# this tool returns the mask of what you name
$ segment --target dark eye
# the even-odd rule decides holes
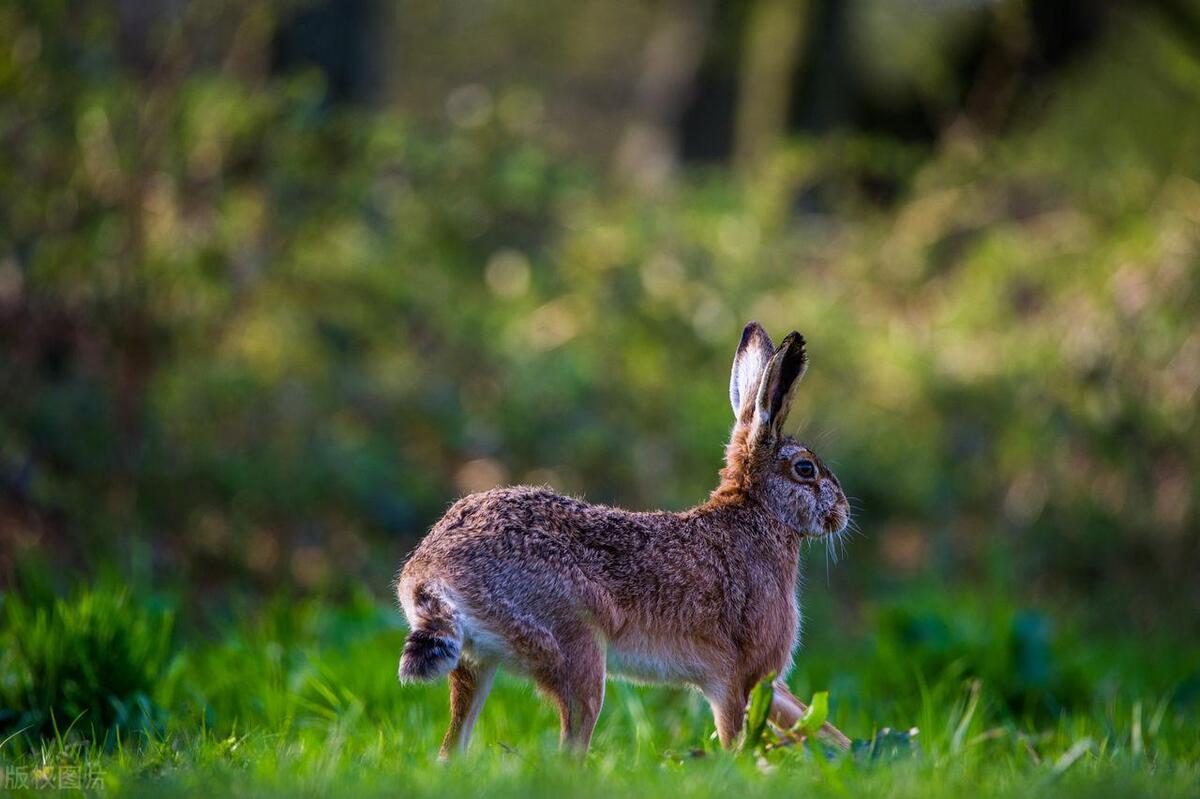
[[[817,468],[814,462],[808,459],[800,459],[795,462],[793,466],[796,475],[803,479],[811,479],[815,477],[817,473]]]

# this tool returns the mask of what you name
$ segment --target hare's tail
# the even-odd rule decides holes
[[[433,681],[443,677],[457,665],[461,655],[463,639],[462,626],[452,602],[436,584],[427,582],[414,586],[410,594],[402,599],[411,629],[404,646],[399,666],[399,678],[402,682]]]

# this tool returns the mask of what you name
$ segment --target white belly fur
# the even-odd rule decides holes
[[[695,682],[701,677],[702,669],[693,659],[676,653],[657,651],[653,652],[631,648],[622,648],[610,642],[607,652],[607,665],[610,675],[636,682],[653,683],[668,683]]]
[[[605,641],[608,676],[636,682],[656,684],[669,683],[696,683],[702,680],[704,674],[703,659],[695,652],[665,650],[636,635],[625,635],[618,641]],[[496,662],[514,673],[526,673],[527,667],[516,658],[506,640],[470,613],[451,591],[445,591],[453,603],[463,632],[463,650],[468,659],[480,662]]]

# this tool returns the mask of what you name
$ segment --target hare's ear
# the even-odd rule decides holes
[[[807,369],[807,359],[804,337],[794,330],[783,341],[767,365],[757,392],[751,441],[773,439],[778,436],[787,417],[795,389]]]
[[[751,321],[745,326],[740,343],[734,357],[730,380],[730,401],[736,420],[749,420],[749,410],[752,401],[757,395],[762,376],[774,352],[774,347],[767,333],[757,322]]]

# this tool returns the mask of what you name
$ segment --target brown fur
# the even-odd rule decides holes
[[[711,703],[722,745],[731,746],[740,732],[749,690],[768,673],[787,674],[800,623],[795,591],[801,538],[840,531],[849,519],[848,505],[835,478],[808,449],[781,433],[793,392],[806,366],[803,338],[793,332],[775,351],[761,326],[749,324],[736,354],[729,392],[736,417],[719,486],[705,504],[680,513],[627,511],[561,496],[545,488],[513,487],[471,495],[456,502],[423,540],[401,571],[396,588],[412,629],[401,660],[401,679],[426,679],[450,672],[452,721],[443,744],[443,756],[464,748],[497,666],[529,675],[560,709],[562,743],[586,750],[603,699],[607,652],[617,672],[641,680],[698,686]],[[789,725],[804,707],[778,683],[773,712],[776,722]],[[815,479],[801,479],[794,467],[800,459],[812,460],[819,470]]]

